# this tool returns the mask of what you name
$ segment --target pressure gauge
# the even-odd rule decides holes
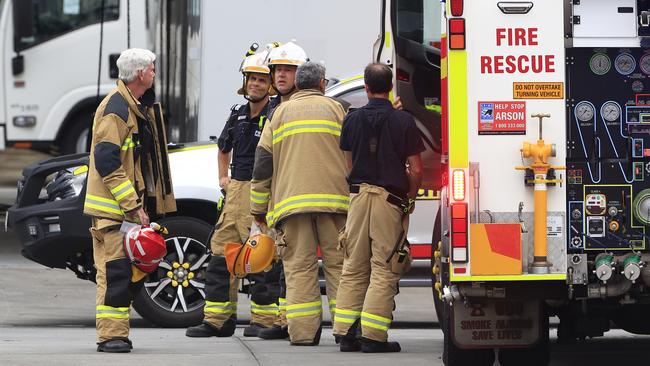
[[[650,75],[650,54],[645,54],[640,60],[640,68],[643,73],[648,74]]]
[[[635,80],[631,85],[633,92],[638,93],[639,93],[643,92],[644,88],[644,86],[642,82],[638,80]]]
[[[594,108],[592,104],[584,101],[578,103],[575,108],[575,114],[576,116],[579,120],[584,122],[593,120],[594,114]]]
[[[597,75],[604,75],[610,70],[611,66],[611,59],[606,54],[602,53],[596,53],[591,57],[590,62],[590,67],[592,72]],[[648,66],[650,67],[650,63]]]
[[[607,121],[611,122],[619,120],[621,111],[619,106],[616,102],[610,101],[604,104],[601,108],[601,116]]]
[[[628,75],[634,72],[636,66],[636,62],[633,56],[628,53],[622,53],[617,56],[614,63],[615,65],[615,70],[622,75]]]

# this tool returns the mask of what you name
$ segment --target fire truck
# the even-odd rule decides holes
[[[444,334],[443,362],[447,365],[492,365],[497,357],[501,365],[547,365],[549,361],[549,316],[559,316],[558,341],[567,342],[603,335],[613,324],[634,334],[650,334],[650,318],[646,316],[650,302],[650,276],[648,238],[650,215],[650,109],[650,0],[546,0],[522,1],[448,0],[442,2],[444,32],[441,43],[442,123],[442,173],[441,208],[437,221],[439,242],[433,254],[434,300]]]

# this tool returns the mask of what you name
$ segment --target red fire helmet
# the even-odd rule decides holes
[[[129,258],[134,265],[141,270],[148,273],[153,272],[158,266],[162,259],[167,253],[165,241],[162,235],[153,228],[149,226],[137,226],[130,229],[126,234],[124,240],[124,248]]]

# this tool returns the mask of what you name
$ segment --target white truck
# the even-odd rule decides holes
[[[49,151],[54,148],[63,153],[86,152],[86,136],[95,109],[101,99],[114,87],[117,76],[115,61],[121,52],[130,43],[130,47],[145,47],[145,1],[130,1],[130,11],[127,10],[127,0],[104,0],[103,37],[99,37],[102,26],[101,0],[2,0],[0,4],[0,47],[2,51],[0,59],[0,133],[0,150],[6,147],[27,148]],[[129,14],[131,19],[130,32],[127,33]]]
[[[443,152],[444,185],[441,196],[441,234],[435,254],[436,306],[444,333],[444,361],[446,365],[493,365],[497,348],[500,365],[547,365],[549,361],[549,316],[559,316],[558,340],[564,343],[605,334],[612,323],[632,333],[649,334],[648,307],[650,276],[647,229],[650,224],[650,192],[647,185],[650,174],[648,79],[650,75],[650,56],[648,50],[650,31],[650,2],[627,0],[547,0],[521,1],[447,0],[444,8],[446,33],[443,37]]]

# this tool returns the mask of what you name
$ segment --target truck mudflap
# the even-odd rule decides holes
[[[457,301],[453,306],[451,331],[454,344],[460,348],[506,348],[529,347],[535,345],[540,339],[542,329],[541,325],[543,313],[540,301],[534,300],[476,299],[473,299],[465,305]]]

